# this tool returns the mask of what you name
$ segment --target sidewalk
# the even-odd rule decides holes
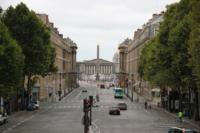
[[[162,108],[157,106],[157,104],[153,103],[151,103],[152,107],[152,109],[153,109],[164,112],[165,113],[168,115],[173,116],[171,117],[177,118],[177,114],[169,112],[168,110]],[[188,119],[189,118],[184,117],[183,119],[185,123],[186,123],[198,129],[199,131],[200,129],[200,121],[196,121]],[[134,91],[133,95],[134,93],[133,98],[134,103],[138,97],[139,100],[138,103],[144,103],[144,101],[146,101],[144,97],[140,96],[136,93]],[[130,92],[128,97],[131,101],[132,100],[130,94]]]
[[[191,120],[185,117],[183,118],[183,122],[188,124],[198,129],[199,131],[200,129],[200,122],[198,121]],[[165,113],[170,116],[175,117],[173,118],[177,119],[177,114],[176,113],[172,113],[167,110],[160,107],[154,106],[151,108],[153,109],[164,112]]]

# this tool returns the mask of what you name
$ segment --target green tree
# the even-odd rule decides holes
[[[32,77],[38,75],[45,77],[48,73],[53,72],[56,70],[54,65],[55,57],[55,51],[50,42],[50,34],[49,30],[39,19],[34,12],[29,10],[26,6],[25,4],[21,3],[14,8],[12,6],[7,9],[2,18],[4,23],[8,28],[13,38],[17,40],[20,46],[22,47],[23,53],[25,55],[25,59],[24,76],[27,76],[28,81],[27,82],[27,87],[29,96],[31,93],[31,84],[30,84]]]
[[[0,6],[0,14],[1,14],[3,10]]]
[[[196,116],[195,118],[199,119],[198,106],[199,106],[198,99],[198,92],[196,86],[194,74],[198,80],[199,64],[199,55],[198,51],[199,43],[198,37],[199,33],[200,15],[199,8],[200,10],[200,1],[196,0],[181,0],[180,2],[168,6],[164,16],[164,21],[161,23],[158,36],[152,41],[147,44],[149,46],[145,46],[144,51],[142,52],[139,70],[140,75],[151,83],[158,85],[166,86],[170,87],[179,91],[179,94],[189,88],[193,88],[195,94],[196,104],[195,109],[196,107]]]
[[[5,25],[0,22],[0,94],[6,99],[10,98],[11,97],[16,94],[16,92],[19,87],[23,75],[24,57],[22,53],[22,51],[20,47],[16,42],[16,41],[11,38]]]

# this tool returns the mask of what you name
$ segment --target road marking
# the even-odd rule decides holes
[[[81,90],[78,94],[78,95],[75,96],[75,100],[76,99],[82,94],[82,92]]]
[[[95,127],[92,131],[93,133],[98,129],[99,129],[99,133],[100,133],[100,129],[97,125],[96,123],[98,120],[97,118],[93,123],[92,121],[92,125],[96,126]]]

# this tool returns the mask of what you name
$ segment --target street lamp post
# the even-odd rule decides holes
[[[132,74],[131,77],[131,89],[132,93],[131,91],[132,97],[132,99],[131,99],[133,103],[133,91],[135,90],[134,87],[135,89],[134,83],[135,85],[134,74]]]
[[[59,75],[60,79],[59,88],[58,95],[59,93],[59,102],[61,100],[61,96],[62,92],[61,87],[62,86],[61,81],[61,77],[62,73],[60,71]]]

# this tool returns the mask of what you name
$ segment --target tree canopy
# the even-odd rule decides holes
[[[24,58],[22,51],[19,45],[18,45],[16,41],[11,38],[7,29],[5,25],[0,22],[0,94],[5,98],[9,98],[13,95],[14,95],[21,82],[22,76],[23,76]]]
[[[164,15],[164,21],[160,25],[158,36],[146,45],[142,52],[139,68],[140,77],[141,76],[145,78],[145,80],[149,80],[152,84],[160,85],[160,84],[174,88],[186,87],[193,79],[191,78],[193,74],[195,68],[197,69],[199,60],[196,58],[198,53],[196,50],[196,55],[194,55],[194,49],[197,50],[196,46],[198,46],[198,34],[198,30],[197,19],[199,22],[199,10],[200,8],[198,0],[181,0],[180,2],[168,6],[166,11]],[[191,62],[195,67],[191,67]],[[146,63],[144,66],[144,61]],[[197,73],[196,69],[195,73]],[[192,56],[192,61],[191,59]]]
[[[25,4],[21,3],[14,8],[12,6],[7,9],[3,16],[3,21],[8,28],[13,38],[16,39],[20,46],[22,47],[23,53],[25,56],[25,60],[24,75],[30,76],[30,77],[34,75],[39,75],[44,76],[51,72],[55,70],[54,62],[55,60],[55,51],[50,42],[50,35],[49,30],[39,19],[34,12],[29,10],[26,6]]]

